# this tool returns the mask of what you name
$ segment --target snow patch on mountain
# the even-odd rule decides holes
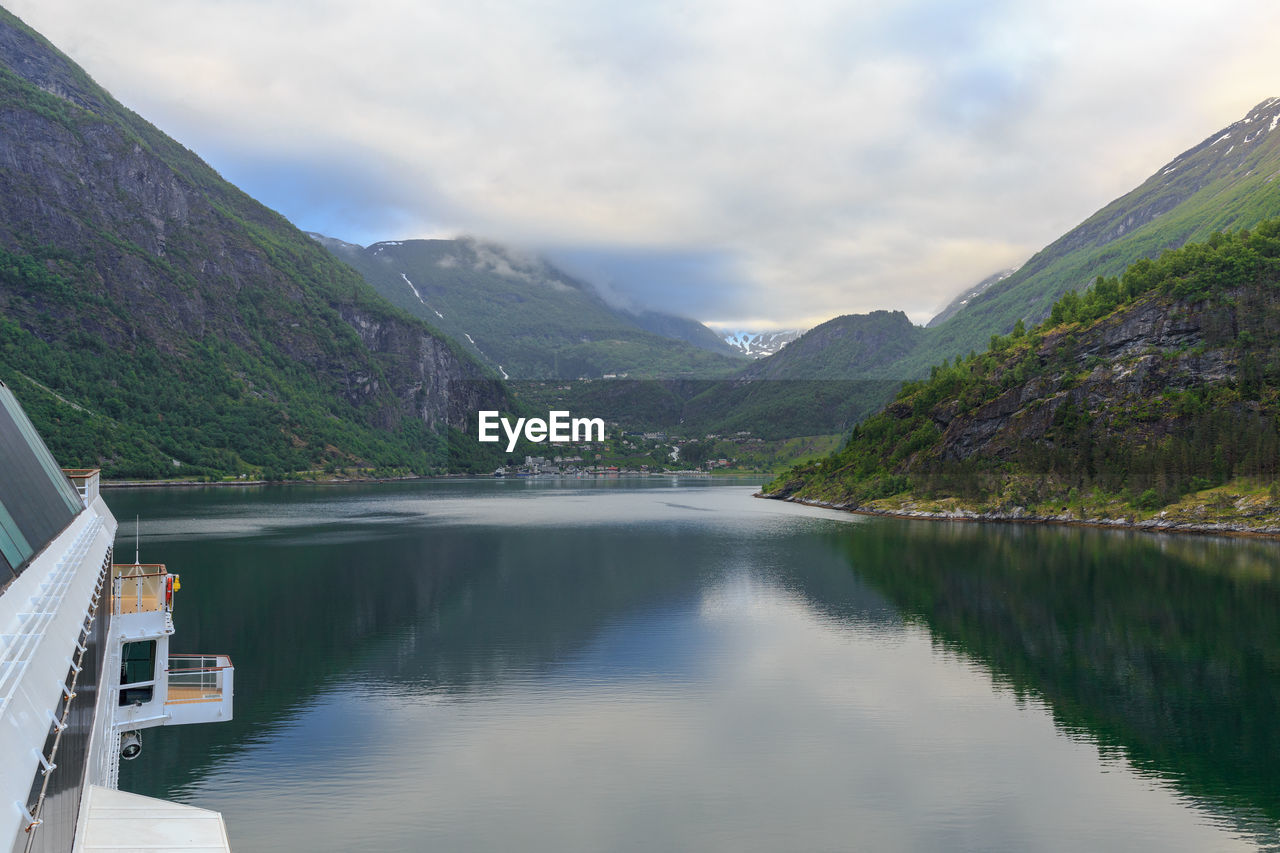
[[[401,273],[401,277],[408,285],[421,304],[427,307],[434,312],[439,319],[444,319],[444,315],[427,303],[415,286],[405,273]]]
[[[405,273],[401,273],[402,278],[410,288],[418,300],[424,305],[427,304],[413,283],[407,276]]]
[[[803,333],[803,330],[782,330],[763,332],[737,330],[723,335],[723,340],[731,347],[753,358],[761,358],[776,353]]]

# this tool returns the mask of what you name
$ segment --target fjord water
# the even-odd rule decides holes
[[[513,480],[244,489],[110,491],[106,498],[122,524],[117,558],[133,554],[133,515],[140,514],[142,557],[181,573],[175,650],[229,653],[237,666],[234,722],[147,731],[141,757],[122,766],[121,788],[223,811],[236,851],[293,850],[1233,850],[1277,847],[1280,810],[1280,543],[1075,529],[874,519],[753,499],[751,486],[683,480],[589,482]]]

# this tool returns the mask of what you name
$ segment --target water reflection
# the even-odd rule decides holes
[[[884,522],[873,535],[838,537],[856,574],[890,599],[906,618],[927,625],[937,643],[983,663],[1015,691],[1045,698],[1061,730],[1083,736],[1143,771],[1174,781],[1182,791],[1237,816],[1245,826],[1271,839],[1280,816],[1280,570],[1280,545],[1265,541],[1012,526]]]
[[[177,648],[230,652],[238,665],[234,722],[148,733],[143,758],[124,767],[121,787],[222,809],[237,849],[693,849],[1249,849],[1275,829],[1274,735],[1263,724],[1276,696],[1275,565],[1269,544],[1121,536],[1101,532],[871,521],[750,499],[740,487],[530,484],[526,482],[213,492],[111,494],[120,517],[142,512],[144,558],[163,559],[183,574]],[[1165,778],[1201,804],[1190,809]]]

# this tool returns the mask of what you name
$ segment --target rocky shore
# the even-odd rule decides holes
[[[1156,517],[1145,519],[1134,517],[1081,517],[1068,512],[1055,515],[1038,515],[1018,507],[1005,511],[982,511],[965,508],[938,510],[917,509],[906,506],[890,508],[787,497],[778,497],[757,492],[756,497],[873,516],[940,521],[1015,523],[1028,524],[1051,524],[1118,529],[1130,529],[1151,532],[1244,536],[1280,538],[1280,520],[1273,515],[1266,516],[1267,523],[1250,524],[1248,520],[1234,519],[1229,521],[1189,520],[1180,518]]]

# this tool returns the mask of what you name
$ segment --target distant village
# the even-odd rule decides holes
[[[614,428],[615,432],[603,443],[588,443],[556,446],[557,454],[549,456],[524,455],[522,462],[512,462],[493,471],[494,477],[611,477],[668,474],[708,476],[717,471],[727,472],[739,468],[740,450],[755,449],[751,462],[755,463],[765,442],[744,431],[728,437],[709,434],[700,439],[670,437],[662,432],[623,432]],[[756,464],[740,468],[745,471],[758,470]]]

